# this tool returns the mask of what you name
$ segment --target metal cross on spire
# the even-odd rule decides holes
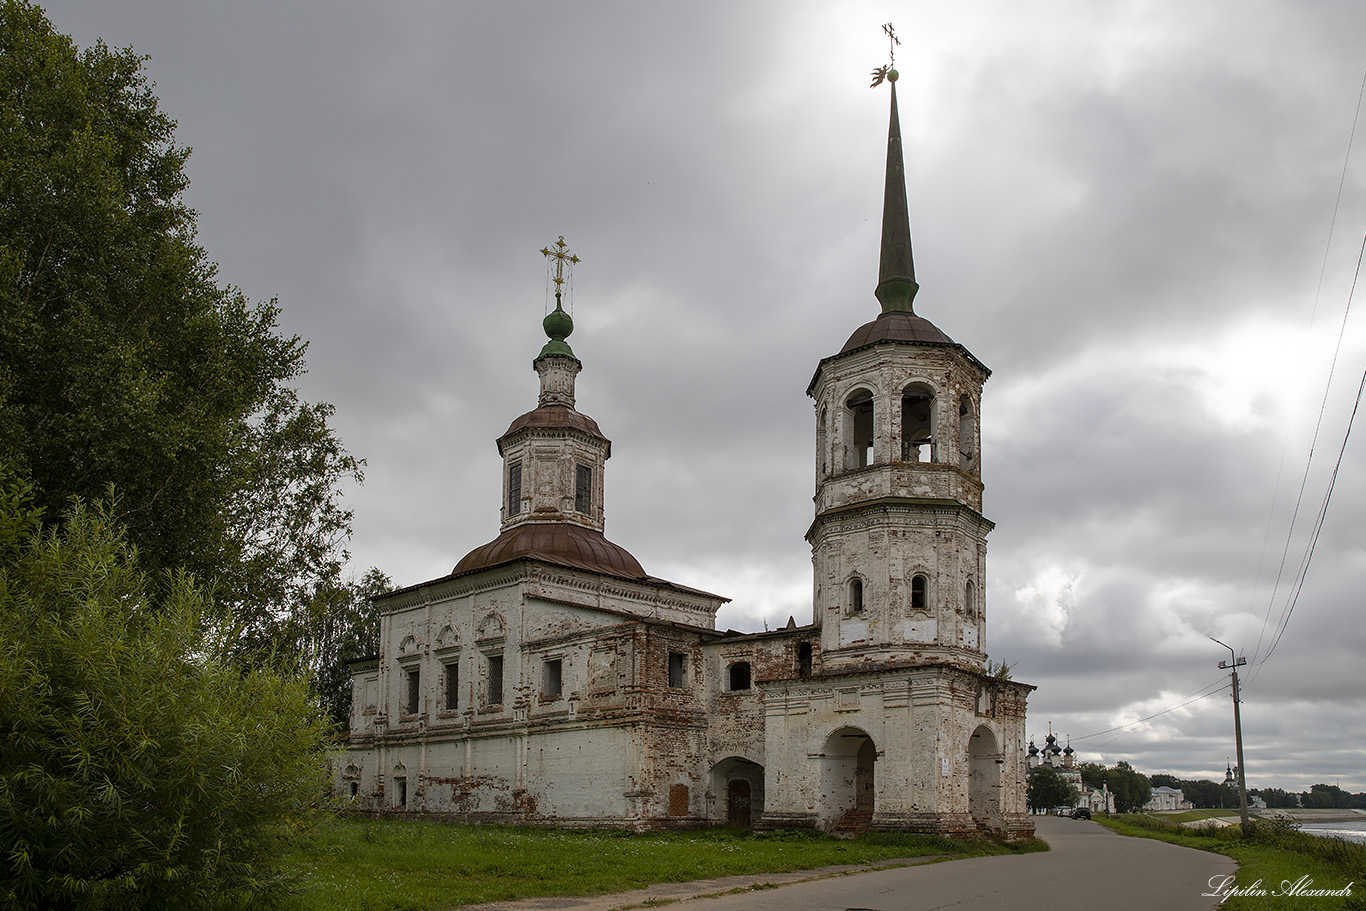
[[[557,297],[559,296],[560,290],[565,281],[566,263],[571,267],[581,261],[579,257],[571,253],[568,249],[563,235],[560,235],[556,243],[551,247],[544,248],[540,251],[548,260],[554,262],[554,275],[553,280],[555,284]]]
[[[891,22],[883,24],[882,28],[889,40],[889,64],[874,69],[871,74],[873,78],[872,87],[876,87],[889,78],[889,74],[894,72],[895,54],[895,47],[901,43],[894,30]]]

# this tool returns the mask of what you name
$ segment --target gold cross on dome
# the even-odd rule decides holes
[[[543,248],[540,252],[549,260],[553,260],[555,273],[553,278],[557,292],[565,280],[564,275],[567,263],[571,266],[581,261],[579,257],[571,253],[568,249],[563,235],[560,235],[556,243],[551,247]]]

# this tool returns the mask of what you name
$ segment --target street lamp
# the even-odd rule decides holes
[[[1240,803],[1240,814],[1243,833],[1247,834],[1249,822],[1245,781],[1245,768],[1240,716],[1240,697],[1237,667],[1246,664],[1246,657],[1237,657],[1234,648],[1210,636],[1210,640],[1230,650],[1232,662],[1219,662],[1220,669],[1230,669],[1232,677],[1232,694],[1234,710],[1236,746],[1236,754],[1239,761],[1237,775]]]

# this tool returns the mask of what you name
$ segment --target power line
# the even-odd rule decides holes
[[[1266,653],[1258,661],[1254,655],[1254,666],[1259,669],[1270,657],[1284,634],[1299,598],[1322,530],[1348,442],[1366,385],[1366,370],[1363,375],[1331,475],[1311,531],[1309,542],[1294,580],[1274,638]],[[1364,237],[1338,340],[1339,350],[1359,278],[1363,260],[1366,256],[1366,235]],[[1246,682],[1251,683],[1258,676],[1255,669],[1251,678]],[[1337,359],[1337,349],[1335,349],[1334,366]],[[1258,650],[1263,639],[1259,635]]]
[[[1362,256],[1366,254],[1366,236],[1364,236],[1355,274],[1341,323],[1308,455],[1305,468],[1273,589],[1269,600],[1267,612],[1253,657],[1254,664],[1259,663],[1257,658],[1265,635],[1271,611],[1274,606],[1288,556],[1298,515],[1309,478],[1318,439],[1320,434],[1335,371],[1344,338],[1356,286],[1362,263]],[[1260,660],[1265,662],[1270,653]]]
[[[1140,719],[1116,727],[1070,739],[1080,741],[1120,731],[1124,732],[1117,737],[1098,745],[1097,749],[1114,742],[1119,739],[1132,728],[1151,720],[1204,699],[1221,692],[1230,685],[1227,679],[1221,677],[1213,683],[1186,697],[1180,702]]]
[[[1315,321],[1335,229],[1350,162],[1351,153],[1363,103],[1366,93],[1366,72],[1364,72],[1354,112],[1353,122],[1350,130],[1338,187],[1321,265],[1309,323],[1311,329]],[[1311,443],[1304,476],[1287,535],[1285,548],[1272,592],[1268,600],[1268,606],[1259,635],[1257,646],[1254,650],[1253,660],[1255,665],[1267,627],[1283,571],[1288,550],[1293,536],[1294,528],[1313,456],[1314,443]],[[1269,537],[1275,511],[1275,507],[1286,451],[1289,445],[1290,432],[1288,428],[1282,454],[1281,467],[1278,467],[1277,477],[1273,490],[1272,502],[1267,524],[1267,532],[1264,538],[1262,554],[1259,560],[1256,578],[1259,582],[1261,577],[1262,561],[1265,556],[1266,541]],[[1316,443],[1323,416],[1322,404],[1313,439]],[[1333,368],[1330,368],[1324,396],[1326,402],[1333,375]],[[1333,363],[1335,369],[1337,354],[1336,348]],[[1341,344],[1341,330],[1338,342],[1339,349]],[[1358,262],[1358,273],[1361,268]],[[1344,326],[1346,318],[1344,314]]]

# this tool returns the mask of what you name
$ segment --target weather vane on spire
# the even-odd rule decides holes
[[[553,249],[549,247],[544,248],[540,251],[548,260],[554,262],[554,275],[553,280],[555,284],[557,297],[559,296],[561,287],[565,282],[566,263],[571,267],[581,261],[579,257],[568,251],[564,236],[560,235]]]
[[[889,64],[876,68],[872,72],[873,81],[870,87],[876,87],[886,80],[896,81],[896,74],[894,69],[895,55],[895,47],[901,43],[894,30],[891,22],[883,24],[882,28],[889,40]]]

